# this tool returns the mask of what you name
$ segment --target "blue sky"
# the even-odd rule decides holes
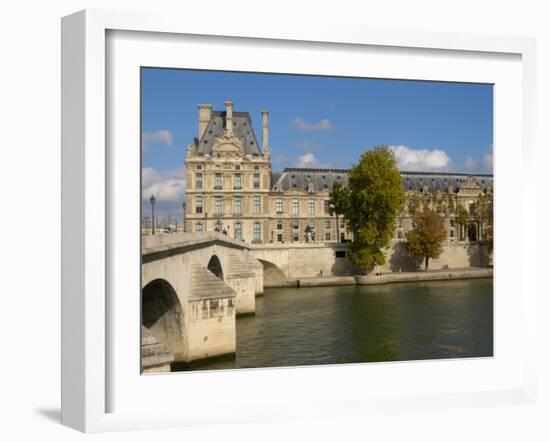
[[[224,100],[233,100],[235,111],[249,111],[257,137],[261,140],[261,109],[269,109],[270,143],[274,170],[289,166],[349,168],[364,151],[378,144],[392,145],[402,170],[420,170],[478,172],[492,172],[493,116],[493,89],[490,85],[353,78],[237,73],[144,68],[142,72],[142,151],[143,200],[152,192],[157,195],[160,215],[180,216],[184,188],[183,163],[186,146],[197,136],[198,103],[210,103],[217,110],[224,110]]]

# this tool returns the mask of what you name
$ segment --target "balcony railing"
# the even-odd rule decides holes
[[[220,217],[224,216],[224,213],[222,212],[215,212],[214,215],[214,217]]]
[[[220,185],[215,185],[214,188],[214,190],[222,190],[222,186]]]

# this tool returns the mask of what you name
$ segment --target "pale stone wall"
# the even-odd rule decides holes
[[[284,278],[306,278],[319,276],[322,269],[322,276],[338,276],[353,275],[362,272],[348,260],[347,244],[291,244],[289,245],[275,245],[253,246],[250,251],[255,257],[264,263],[264,277],[265,281]],[[446,242],[443,248],[443,252],[439,258],[434,260],[430,259],[429,269],[461,268],[475,266],[487,266],[489,262],[487,246],[476,242]],[[376,267],[375,272],[405,272],[423,269],[423,257],[412,257],[406,250],[406,243],[402,241],[392,241],[386,252],[386,264]],[[345,257],[336,257],[336,251],[345,252]]]
[[[226,354],[235,353],[236,347],[235,306],[232,298],[215,300],[214,299],[193,301],[189,302],[188,321],[188,332],[189,352],[186,359],[187,362]]]
[[[487,246],[482,243],[474,242],[448,242],[443,246],[443,251],[439,258],[429,260],[429,269],[433,270],[444,269],[462,268],[474,266],[485,266],[489,265],[489,256]],[[406,242],[402,241],[393,241],[385,253],[386,261],[384,265],[376,267],[375,271],[386,272],[407,272],[424,269],[424,261],[422,257],[415,257],[410,255],[406,249]]]
[[[316,277],[322,273],[323,276],[333,276],[352,275],[357,271],[347,257],[347,244],[301,243],[285,245],[273,244],[268,245],[251,247],[251,253],[264,264],[264,280],[280,279],[282,274],[285,278]],[[337,251],[345,254],[345,257],[337,257]]]
[[[255,294],[256,290],[255,283],[255,279],[254,275],[249,277],[235,278],[227,279],[226,284],[236,291],[236,315],[242,315],[253,314],[255,311]]]

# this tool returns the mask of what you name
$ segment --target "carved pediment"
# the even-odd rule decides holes
[[[243,154],[242,144],[241,140],[237,137],[228,134],[224,134],[220,136],[215,138],[214,144],[212,148],[213,153],[218,154],[230,156],[235,156]]]
[[[482,189],[477,182],[474,177],[470,176],[469,176],[464,183],[460,186],[459,193],[460,194],[472,195],[476,195],[480,193]]]

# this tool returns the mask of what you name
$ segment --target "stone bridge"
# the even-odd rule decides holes
[[[249,245],[220,233],[219,232],[167,234],[142,237],[142,333],[146,338],[142,338],[142,361],[148,360],[142,371],[161,371],[166,369],[166,362],[171,360],[166,354],[173,354],[173,360],[184,363],[234,354],[236,350],[236,316],[255,314],[255,296],[263,293],[263,265],[250,254]],[[144,354],[152,348],[157,349],[152,353]]]
[[[347,253],[347,244],[334,242],[302,243],[291,243],[255,244],[249,245],[251,254],[262,263],[264,270],[264,279],[269,280],[291,278],[304,278],[322,276],[342,276],[355,274],[356,270],[349,260]]]

